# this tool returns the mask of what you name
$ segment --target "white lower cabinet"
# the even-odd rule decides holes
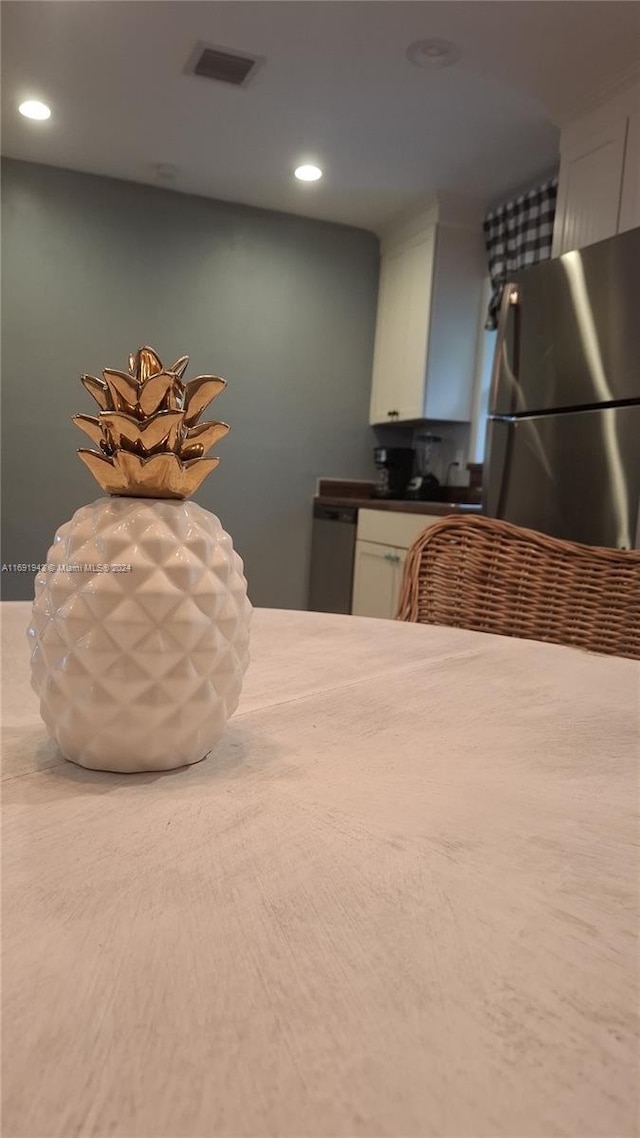
[[[404,573],[405,562],[408,550],[399,549],[394,551],[398,556],[398,560],[394,563],[396,566],[396,572],[394,577],[391,602],[391,619],[395,619],[398,609]]]
[[[363,541],[357,541],[356,546],[352,611],[354,615],[377,617],[393,619],[396,615],[406,551],[389,546]]]
[[[407,551],[417,537],[430,525],[439,520],[436,516],[412,514],[392,511],[370,510],[359,511],[354,574],[352,610],[353,615],[394,619],[397,612]]]

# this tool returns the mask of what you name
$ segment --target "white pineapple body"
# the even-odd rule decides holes
[[[250,605],[241,561],[217,517],[192,502],[116,496],[102,498],[80,509],[57,532],[44,569],[36,577],[32,620],[30,625],[32,684],[40,699],[41,717],[67,759],[87,768],[124,772],[165,770],[194,763],[205,757],[222,734],[229,716],[236,709],[248,660]]]

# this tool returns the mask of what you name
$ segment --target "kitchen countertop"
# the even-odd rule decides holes
[[[331,506],[363,508],[430,515],[434,516],[464,513],[472,513],[477,514],[482,512],[482,505],[478,503],[450,503],[445,501],[429,502],[371,498],[359,498],[331,496],[314,496],[314,504]]]

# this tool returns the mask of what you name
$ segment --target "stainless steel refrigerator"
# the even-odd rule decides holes
[[[640,545],[640,234],[640,228],[519,272],[504,289],[497,337],[488,420],[484,493],[485,513],[552,535],[595,545],[624,548]]]

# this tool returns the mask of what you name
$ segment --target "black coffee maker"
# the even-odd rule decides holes
[[[408,484],[412,476],[414,460],[414,449],[405,447],[376,447],[374,451],[374,458],[377,469],[377,479],[373,495],[378,498],[395,499],[400,499],[404,498]]]

